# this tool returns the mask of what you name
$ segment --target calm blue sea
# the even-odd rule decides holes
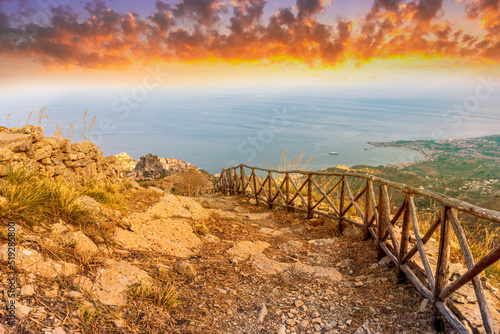
[[[0,124],[6,126],[24,125],[30,111],[34,110],[31,123],[38,124],[37,111],[44,106],[50,118],[62,128],[66,137],[69,124],[76,120],[75,134],[71,140],[81,140],[84,113],[86,108],[90,117],[97,115],[96,125],[93,129],[94,140],[107,156],[125,151],[135,158],[149,153],[186,160],[214,174],[228,166],[241,163],[265,167],[267,162],[274,166],[286,148],[288,157],[295,157],[303,151],[305,160],[313,155],[309,168],[314,170],[340,164],[350,166],[357,164],[383,165],[419,159],[419,154],[393,149],[366,150],[368,141],[388,141],[404,139],[430,139],[475,137],[500,133],[499,94],[495,93],[469,108],[472,112],[465,112],[455,106],[474,94],[474,89],[452,90],[425,90],[415,91],[351,88],[308,88],[299,89],[249,89],[165,88],[147,92],[130,89],[99,91],[53,91],[17,94],[0,93]],[[55,127],[43,119],[47,136],[53,134]],[[339,155],[329,155],[333,151]]]

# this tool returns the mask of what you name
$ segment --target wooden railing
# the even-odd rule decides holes
[[[434,309],[434,323],[437,328],[440,321],[439,312],[461,334],[471,333],[450,309],[450,295],[468,283],[472,282],[486,333],[498,333],[479,274],[500,259],[500,245],[477,262],[475,262],[460,220],[466,215],[495,223],[500,223],[500,212],[485,209],[438,193],[393,182],[370,175],[351,173],[337,173],[294,171],[280,171],[240,165],[223,170],[216,186],[216,191],[230,194],[245,193],[271,207],[276,206],[307,213],[309,219],[315,214],[337,220],[341,231],[345,223],[351,223],[364,228],[365,238],[375,237],[379,257],[388,256],[396,266],[400,277],[409,279],[423,296],[431,301]],[[453,282],[449,282],[450,254],[450,246],[453,232],[456,236],[462,252],[467,271]],[[437,212],[425,212],[432,222],[423,236],[421,231],[422,213],[418,212],[416,201],[417,196],[420,202],[433,201]],[[425,249],[426,244],[440,227],[437,263],[431,264]],[[420,280],[410,262],[417,253],[422,263],[426,279]]]

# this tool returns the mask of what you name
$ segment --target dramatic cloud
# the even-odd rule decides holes
[[[463,19],[480,20],[484,31],[483,35],[467,31],[447,21],[442,0],[374,0],[371,7],[362,20],[353,21],[348,18],[339,18],[333,23],[321,23],[318,15],[330,11],[335,12],[335,4],[327,8],[325,0],[296,0],[295,7],[282,7],[274,13],[266,12],[267,1],[263,0],[181,0],[176,3],[156,0],[154,12],[144,18],[135,13],[122,13],[110,8],[105,0],[95,0],[84,3],[84,13],[75,13],[69,6],[56,5],[44,11],[44,19],[34,19],[36,10],[22,3],[14,21],[1,9],[6,0],[0,0],[0,54],[27,57],[48,65],[99,68],[123,68],[132,63],[156,61],[198,61],[257,62],[263,64],[294,61],[316,68],[340,66],[350,59],[360,66],[374,59],[384,59],[394,57],[441,57],[474,61],[500,60],[500,0],[468,0]]]

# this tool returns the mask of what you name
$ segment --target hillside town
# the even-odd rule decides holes
[[[124,152],[123,152],[116,156],[123,165],[127,173],[127,178],[133,178],[136,180],[148,180],[158,178],[162,176],[165,176],[171,173],[184,170],[200,170],[200,168],[186,161],[172,157],[173,158],[163,158],[156,155],[150,154],[143,156],[139,159],[134,159]]]

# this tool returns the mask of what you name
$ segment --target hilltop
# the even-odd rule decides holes
[[[328,219],[307,219],[306,215],[277,208],[271,210],[245,196],[226,197],[219,194],[197,198],[177,196],[156,186],[163,181],[190,188],[189,181],[204,172],[193,170],[184,170],[158,180],[135,182],[124,177],[125,171],[116,157],[104,157],[92,143],[71,143],[67,140],[44,137],[41,128],[6,129],[0,135],[3,178],[0,185],[0,285],[2,302],[15,307],[0,311],[0,333],[263,333],[321,333],[336,334],[435,333],[431,330],[432,308],[411,284],[398,282],[396,271],[388,257],[379,261],[372,240],[363,240],[363,231],[351,226],[339,233],[336,223]],[[453,302],[465,306],[476,303],[468,288],[453,295]],[[460,264],[453,264],[450,275],[456,279],[464,270]],[[8,325],[12,319],[10,311],[17,316],[15,327]],[[57,161],[66,168],[56,172]]]

